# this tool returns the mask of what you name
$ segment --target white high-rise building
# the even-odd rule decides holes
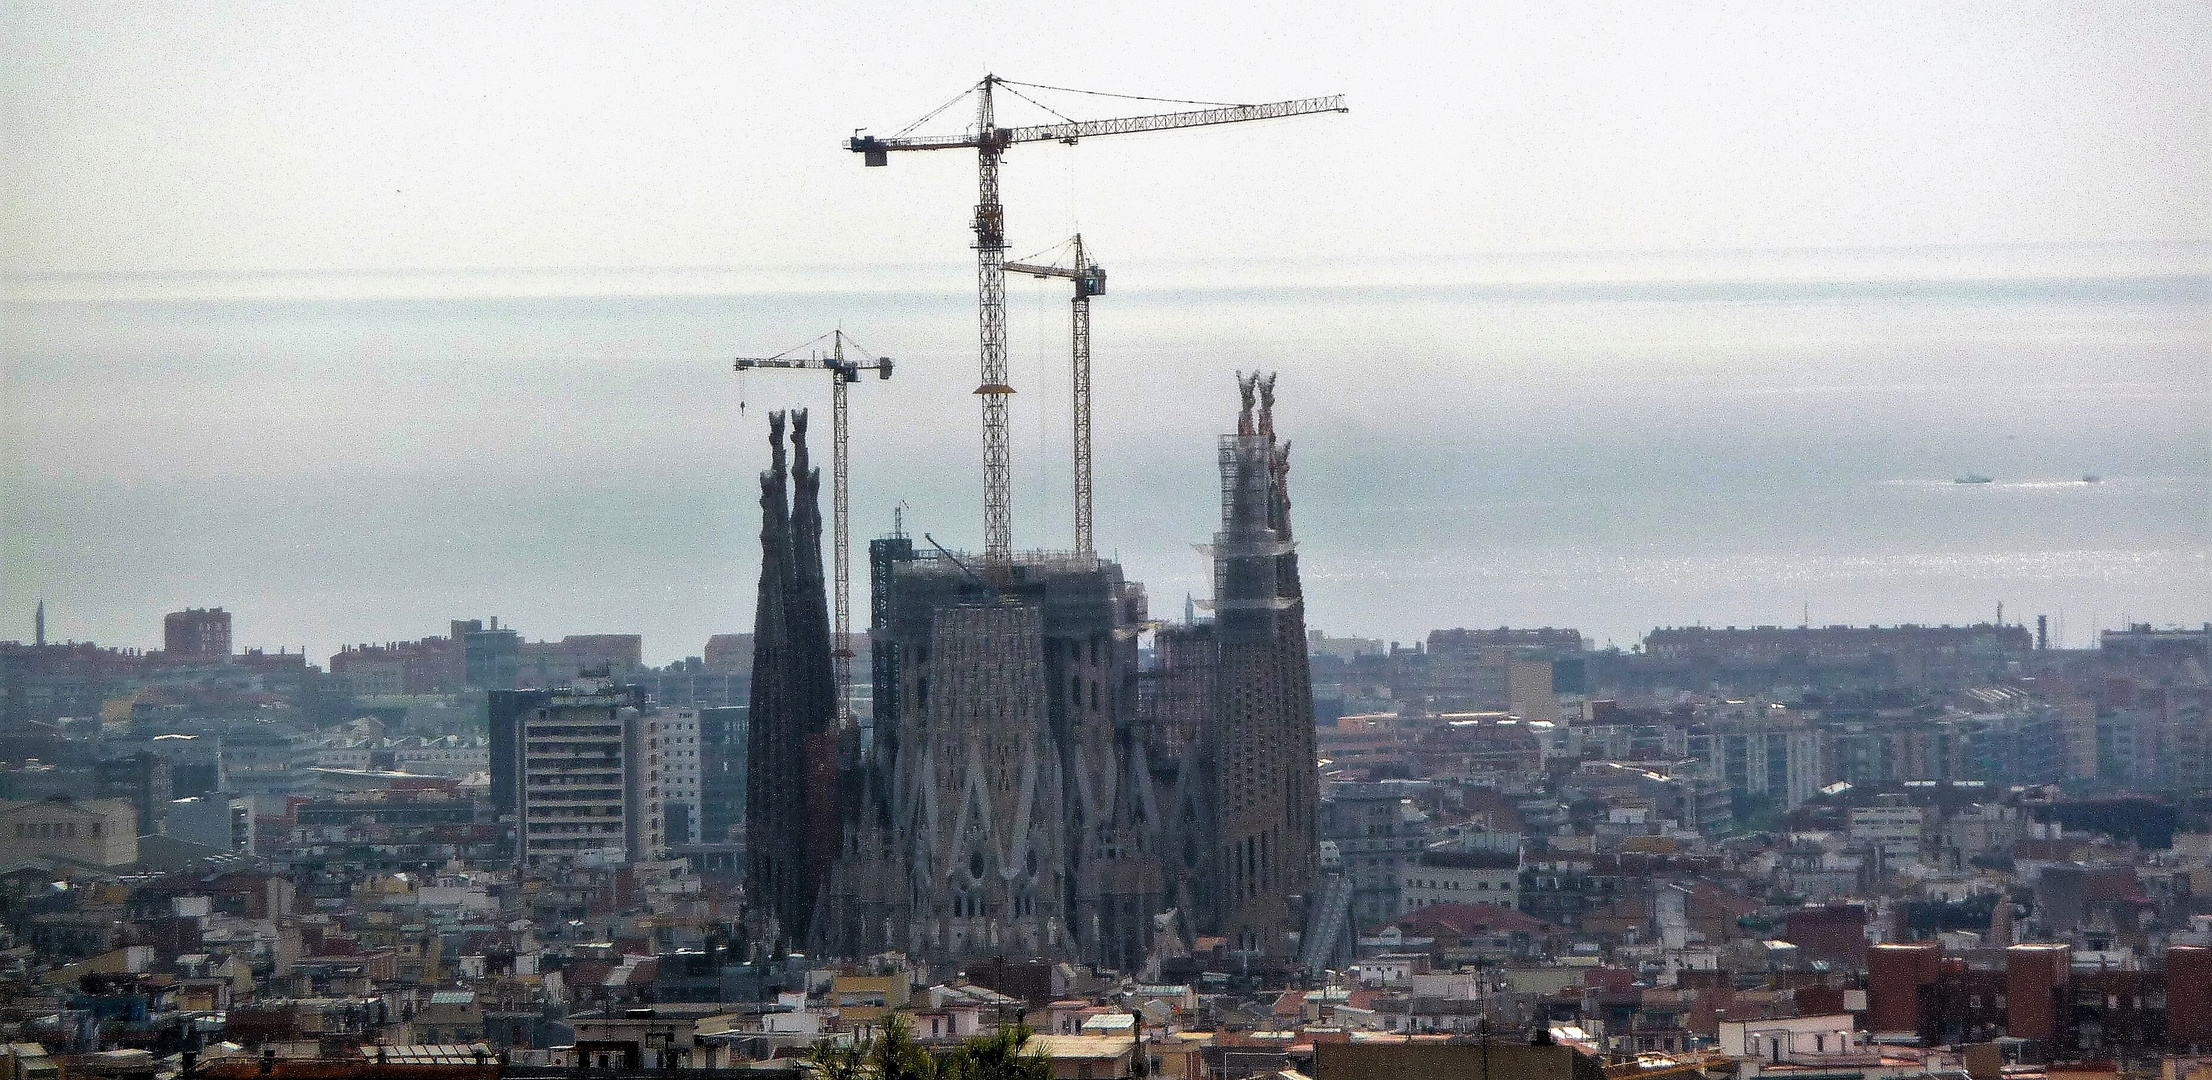
[[[665,850],[660,771],[651,714],[637,708],[627,693],[605,686],[576,690],[496,691],[491,702],[493,802],[516,822],[519,863],[529,866],[558,862],[608,862],[658,858]]]
[[[701,790],[700,723],[697,709],[684,708],[659,711],[649,717],[665,824],[666,843],[671,846],[699,843],[701,839]]]

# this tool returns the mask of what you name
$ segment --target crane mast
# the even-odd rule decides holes
[[[855,654],[850,640],[849,491],[849,384],[859,381],[860,371],[874,370],[881,381],[891,378],[894,360],[884,356],[864,363],[847,359],[844,351],[848,336],[837,330],[828,335],[832,343],[830,356],[749,358],[737,358],[733,368],[740,372],[757,369],[825,370],[831,373],[832,395],[833,543],[834,607],[833,618],[833,659],[837,692],[837,720],[841,726],[851,720],[851,662]]]
[[[978,195],[972,223],[977,261],[980,382],[975,392],[982,402],[984,465],[984,569],[986,576],[1002,576],[1011,564],[1010,445],[1007,396],[1014,392],[1008,383],[1004,280],[1006,270],[1004,216],[1000,198],[999,167],[1006,148],[1019,143],[1053,140],[1071,144],[1083,138],[1287,117],[1348,110],[1341,95],[1250,105],[1218,104],[1207,108],[1141,116],[1011,127],[998,127],[993,94],[998,87],[1025,86],[987,74],[971,91],[977,95],[976,123],[969,132],[955,136],[912,136],[907,133],[930,117],[889,138],[854,134],[845,144],[871,167],[887,165],[890,152],[972,148],[978,152]],[[1079,547],[1088,550],[1088,364],[1081,364],[1078,377],[1082,387],[1079,421]],[[1078,296],[1078,331],[1081,351],[1087,356],[1088,318],[1086,298]]]
[[[1075,548],[1080,555],[1095,554],[1092,526],[1092,508],[1090,376],[1090,323],[1088,278],[1078,277],[1071,305],[1071,350],[1073,469]],[[1080,234],[1075,238],[1074,259],[1078,268],[1084,265]]]
[[[1010,443],[1007,396],[1013,392],[1008,382],[1004,276],[1005,240],[999,190],[999,163],[1006,144],[997,138],[992,90],[996,80],[986,76],[980,87],[977,118],[979,138],[978,196],[973,225],[978,264],[980,383],[975,392],[982,400],[985,495],[984,515],[985,567],[996,572],[1011,562]]]
[[[1080,233],[1070,239],[1072,267],[1018,263],[1005,264],[1005,270],[1039,277],[1072,279],[1075,287],[1071,304],[1074,515],[1075,551],[1082,555],[1096,555],[1093,528],[1093,493],[1091,435],[1091,363],[1090,298],[1105,292],[1106,272],[1087,257]]]

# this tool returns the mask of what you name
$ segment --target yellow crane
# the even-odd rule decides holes
[[[984,567],[986,574],[1000,575],[1011,561],[1010,442],[1007,414],[1008,383],[1004,285],[1006,239],[999,190],[999,161],[1007,149],[1023,142],[1055,141],[1071,144],[1086,138],[1242,122],[1348,110],[1341,95],[1252,104],[1181,102],[1203,108],[1097,120],[1073,120],[1043,105],[1018,88],[1154,101],[1173,101],[1015,82],[987,74],[980,82],[890,137],[855,134],[846,143],[869,167],[887,166],[890,152],[971,149],[978,153],[978,197],[971,224],[978,258],[980,383],[974,393],[982,399],[984,466]],[[995,94],[1000,88],[1060,118],[1061,122],[1012,127],[997,124]],[[976,101],[975,124],[960,135],[920,136],[912,132],[972,94]]]
[[[839,329],[768,358],[736,357],[733,368],[739,372],[758,369],[829,371],[832,385],[833,477],[833,502],[834,632],[833,656],[838,697],[837,716],[840,726],[851,719],[851,661],[854,655],[850,639],[850,614],[848,457],[849,431],[848,386],[859,381],[861,371],[875,371],[879,380],[892,378],[893,358],[870,356]],[[831,349],[827,357],[816,351],[805,357],[788,356],[828,340]],[[849,343],[864,360],[847,359],[846,348]]]

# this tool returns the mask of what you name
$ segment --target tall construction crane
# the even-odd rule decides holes
[[[1041,278],[1065,278],[1075,283],[1071,306],[1072,344],[1073,469],[1075,552],[1086,556],[1095,554],[1093,531],[1093,494],[1091,440],[1091,362],[1089,298],[1106,292],[1106,271],[1088,259],[1080,233],[1067,242],[1071,253],[1070,266],[1023,263],[1005,263],[1005,270]]]
[[[1067,88],[1013,82],[988,74],[974,87],[888,138],[855,134],[846,145],[870,167],[886,166],[890,152],[974,148],[978,153],[978,198],[972,222],[978,259],[980,383],[974,393],[982,398],[985,491],[984,526],[986,573],[1002,573],[1011,562],[1010,447],[1006,398],[1014,391],[1008,384],[1006,328],[1004,307],[1005,231],[999,192],[999,163],[1004,152],[1014,144],[1052,140],[1071,144],[1088,137],[1156,131],[1349,110],[1342,95],[1291,100],[1258,105],[1188,102],[1208,106],[1200,109],[1080,122],[1061,116],[1064,122],[1004,128],[996,123],[994,95],[1000,88],[1059,116],[1014,87],[1067,92]],[[916,136],[912,132],[971,93],[976,97],[976,122],[962,135]]]
[[[741,357],[734,360],[734,369],[739,372],[757,369],[817,370],[830,372],[832,388],[833,471],[834,665],[838,694],[837,719],[841,726],[851,719],[851,661],[855,654],[850,641],[849,508],[849,429],[848,386],[859,381],[862,371],[875,371],[880,381],[891,379],[894,362],[890,357],[871,357],[839,329],[773,356],[762,358]],[[786,355],[819,344],[826,339],[831,343],[828,357],[816,352],[804,358]],[[849,342],[866,361],[848,359],[845,350]]]

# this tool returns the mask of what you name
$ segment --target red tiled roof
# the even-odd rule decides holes
[[[1523,932],[1535,935],[1547,935],[1559,932],[1559,928],[1540,919],[1504,907],[1471,904],[1443,903],[1420,908],[1387,924],[1411,933],[1432,933],[1438,930],[1446,930],[1459,937],[1468,937],[1486,933]]]

